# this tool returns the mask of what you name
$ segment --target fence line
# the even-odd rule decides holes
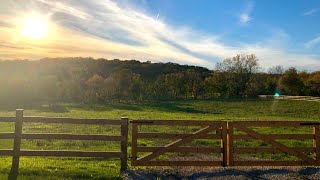
[[[44,156],[67,157],[92,157],[115,158],[119,158],[121,161],[121,171],[126,170],[127,168],[127,163],[128,125],[128,118],[121,118],[121,120],[97,119],[85,119],[63,118],[55,118],[33,117],[23,117],[23,109],[16,109],[16,117],[0,117],[0,122],[8,122],[15,123],[14,133],[0,133],[0,139],[13,139],[14,141],[12,150],[0,149],[0,156],[12,156],[12,165],[11,170],[9,175],[9,179],[17,179],[18,172],[19,166],[19,162],[20,156]],[[68,140],[91,140],[114,141],[119,141],[121,144],[121,148],[119,152],[110,152],[88,151],[80,151],[42,150],[21,150],[21,139],[45,139]],[[81,134],[49,133],[22,133],[22,128],[24,123],[33,123],[58,123],[81,124],[87,124],[91,125],[95,124],[106,125],[119,125],[120,127],[121,135],[119,136],[97,135],[89,134]]]
[[[131,148],[132,152],[131,163],[134,166],[289,166],[312,165],[320,165],[320,123],[307,121],[207,121],[185,120],[131,120],[132,128],[132,137]],[[12,167],[9,175],[9,179],[16,179],[18,174],[19,164],[19,160],[21,156],[44,156],[67,157],[92,157],[119,158],[121,161],[121,171],[127,170],[128,128],[128,118],[121,118],[121,120],[97,119],[57,118],[33,117],[24,117],[22,109],[16,109],[16,117],[0,117],[0,122],[15,123],[15,127],[14,132],[8,133],[0,133],[0,139],[14,139],[13,149],[9,150],[5,149],[0,149],[0,156],[12,156]],[[121,143],[121,149],[117,152],[79,151],[33,150],[21,150],[21,139],[45,139],[68,140],[89,140],[116,141]],[[117,136],[93,134],[42,133],[23,133],[22,130],[24,123],[60,123],[96,125],[119,125],[121,134]],[[173,153],[171,152],[186,153],[195,153],[210,154],[215,153],[220,155],[219,160],[213,160],[197,161],[193,160],[187,161],[177,160],[167,161],[156,159],[166,153]],[[285,153],[291,156],[295,157],[300,160],[289,161],[243,160],[237,160],[236,154],[251,154],[253,153]],[[254,128],[269,127],[287,127],[298,128],[304,126],[310,127],[313,133],[297,134],[271,134],[258,132]],[[138,128],[142,126],[166,126],[170,128],[174,128],[178,126],[189,127],[196,126],[200,128],[191,129],[196,132],[174,133],[162,132],[163,133],[154,132],[140,132]],[[312,141],[312,146],[308,147],[290,147],[285,144],[278,141],[279,139],[290,140],[307,140]],[[138,139],[148,139],[173,140],[169,143],[161,146],[139,146]],[[241,140],[249,141],[254,140],[258,140],[270,146],[238,147],[236,141]],[[202,146],[190,146],[194,140],[200,140],[198,139],[220,141],[220,146],[207,145],[206,147]],[[138,153],[143,153],[140,157]]]

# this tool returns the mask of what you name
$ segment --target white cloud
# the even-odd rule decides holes
[[[306,48],[313,48],[315,46],[320,45],[320,36],[317,37],[305,43],[304,46]]]
[[[150,60],[156,62],[174,62],[185,64],[201,65],[210,68],[214,68],[216,62],[235,55],[241,53],[247,54],[252,53],[256,54],[260,60],[260,64],[266,68],[272,66],[281,64],[285,66],[302,66],[309,65],[309,68],[320,67],[320,61],[318,57],[287,52],[286,45],[291,38],[285,31],[279,30],[274,31],[274,35],[264,42],[247,44],[245,43],[235,46],[226,44],[214,34],[205,34],[196,30],[191,27],[183,27],[175,25],[171,25],[162,20],[157,19],[156,16],[128,7],[123,7],[115,1],[106,0],[104,1],[97,0],[87,1],[66,1],[56,1],[38,0],[38,3],[42,4],[44,9],[49,9],[53,23],[56,23],[57,29],[56,36],[45,45],[33,44],[25,44],[29,47],[36,49],[38,51],[17,50],[7,49],[6,54],[6,58],[10,54],[26,58],[44,56],[54,57],[59,56],[85,56],[100,57],[124,59]],[[244,13],[248,13],[243,19],[247,24],[251,19],[250,14],[253,7],[253,3],[248,3]],[[5,41],[8,36],[0,36],[0,42]],[[14,41],[21,45],[21,41]],[[0,52],[0,57],[5,55]]]
[[[252,20],[251,13],[253,9],[254,5],[252,1],[247,1],[246,6],[242,13],[239,16],[239,22],[242,24],[247,24]]]
[[[319,10],[320,12],[320,8],[315,8],[311,9],[307,11],[306,10],[303,14],[302,12],[302,16],[309,16],[318,12]]]

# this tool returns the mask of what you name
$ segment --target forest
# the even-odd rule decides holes
[[[142,62],[135,60],[116,60],[98,59],[77,57],[73,58],[46,58],[34,61],[24,60],[4,60],[0,61],[0,104],[7,106],[11,105],[20,107],[40,104],[45,102],[53,104],[61,102],[80,103],[134,102],[199,99],[208,100],[219,98],[253,98],[261,94],[273,95],[277,92],[281,94],[292,95],[320,96],[320,71],[313,72],[299,71],[293,67],[286,69],[279,65],[269,68],[267,72],[263,71],[259,64],[259,60],[254,54],[249,55],[238,55],[224,60],[216,64],[216,68],[212,70],[202,67],[186,65],[181,65],[174,63],[160,63]]]

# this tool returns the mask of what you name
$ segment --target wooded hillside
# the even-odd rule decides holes
[[[259,94],[273,94],[278,91],[280,94],[297,95],[305,95],[320,96],[320,72],[307,73],[305,72],[298,72],[294,67],[284,71],[281,65],[270,69],[268,73],[261,72],[257,58],[253,55],[238,55],[232,58],[229,58],[216,65],[216,69],[212,70],[202,67],[175,64],[173,63],[161,63],[141,62],[134,60],[127,61],[113,60],[85,58],[62,58],[44,59],[36,61],[0,61],[0,104],[7,105],[31,105],[46,102],[50,103],[65,102],[102,103],[116,101],[133,101],[137,102],[148,101],[159,101],[177,99],[185,100],[190,99],[205,99],[243,97],[255,97]]]

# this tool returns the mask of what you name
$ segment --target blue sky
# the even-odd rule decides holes
[[[53,1],[47,0],[15,0],[7,1],[1,0],[0,5],[0,59],[38,59],[44,57],[78,56],[113,59],[136,59],[144,61],[150,60],[154,62],[174,62],[182,64],[200,65],[213,69],[217,62],[240,53],[245,54],[256,54],[262,67],[266,69],[273,66],[280,65],[287,67],[294,66],[303,70],[320,70],[320,1],[314,0],[277,1],[273,0],[264,1],[242,0],[156,0],[94,0],[90,1],[82,0]],[[48,27],[47,36],[40,39],[34,39],[21,35],[21,25],[29,19],[41,19]]]

